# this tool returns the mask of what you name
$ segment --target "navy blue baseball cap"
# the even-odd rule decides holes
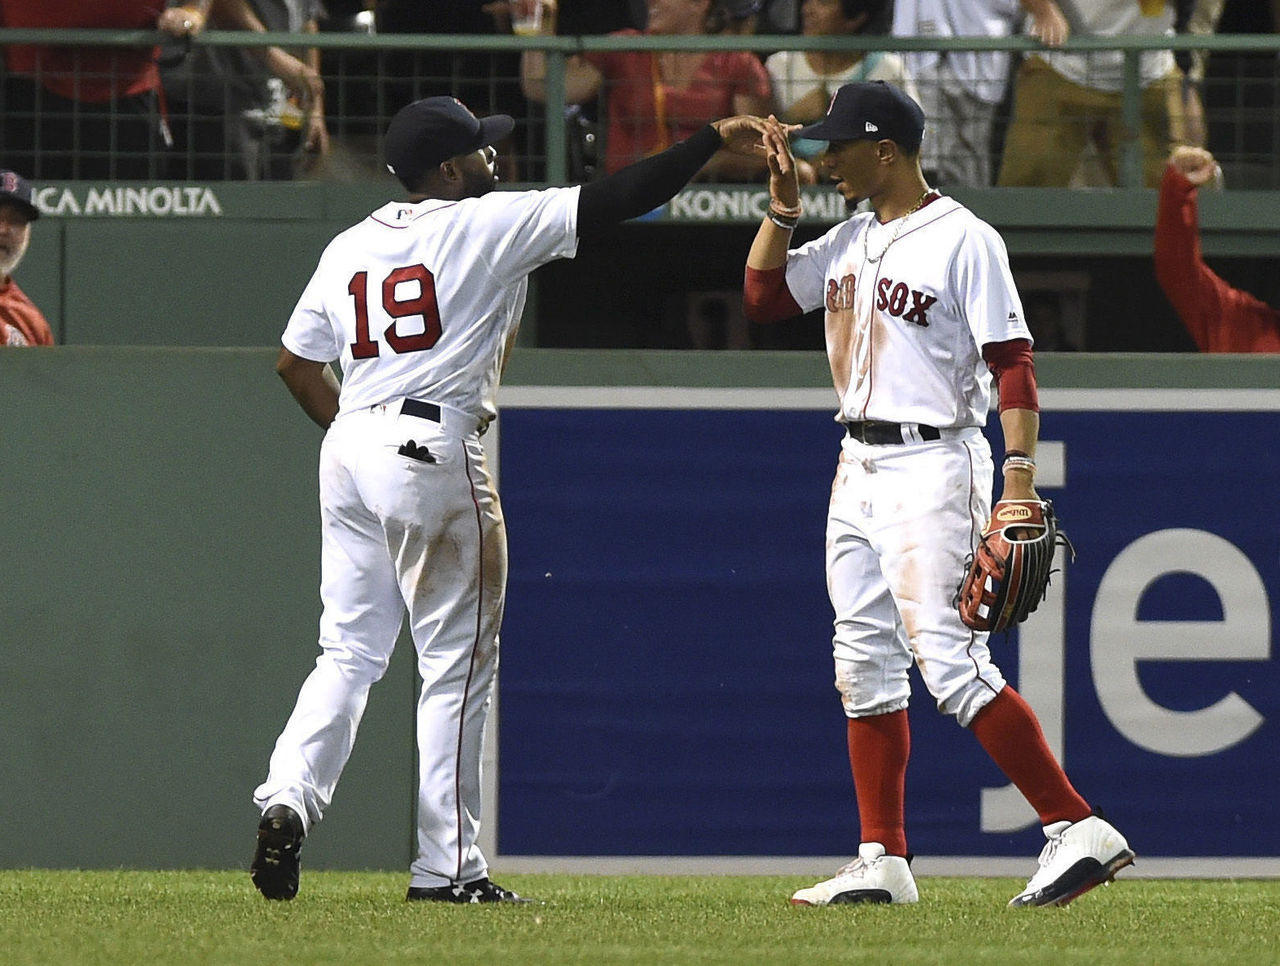
[[[510,115],[498,114],[479,119],[459,100],[450,96],[435,96],[412,102],[399,110],[392,119],[386,131],[384,150],[388,169],[407,186],[416,184],[425,172],[451,158],[476,151],[509,135],[514,128],[514,120]]]
[[[19,174],[9,170],[0,170],[0,204],[9,203],[17,207],[25,213],[30,220],[34,220],[40,217],[40,210],[33,204],[33,191],[29,182]]]
[[[925,120],[923,111],[916,101],[899,88],[881,81],[849,83],[840,87],[832,97],[825,119],[795,131],[792,136],[825,141],[873,140],[891,139],[908,151],[916,151],[922,142]]]

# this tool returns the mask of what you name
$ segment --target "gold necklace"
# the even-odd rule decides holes
[[[869,224],[863,235],[864,245],[864,261],[873,264],[880,261],[902,232],[909,216],[918,211],[930,195],[934,193],[934,189],[928,187],[910,209],[897,219],[898,224],[889,240],[881,251],[873,257],[869,254],[869,236],[872,225]]]

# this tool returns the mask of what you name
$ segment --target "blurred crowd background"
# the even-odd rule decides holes
[[[380,154],[384,124],[401,105],[417,97],[452,93],[479,114],[508,112],[518,124],[499,156],[503,181],[524,184],[595,179],[726,114],[775,112],[786,121],[809,122],[822,115],[832,91],[849,80],[882,79],[906,87],[925,107],[931,123],[924,150],[925,173],[943,190],[1009,187],[1156,188],[1175,145],[1209,147],[1228,189],[1280,190],[1280,59],[1275,46],[1161,49],[1163,36],[1273,36],[1280,27],[1280,0],[520,0],[169,0],[0,0],[0,27],[132,31],[126,44],[5,42],[0,93],[0,167],[32,182],[170,180],[205,183],[269,181],[388,182]],[[604,262],[547,267],[537,335],[539,345],[682,348],[820,348],[821,319],[808,318],[762,330],[742,320],[734,291],[745,249],[743,226],[709,225],[622,230],[607,255],[636,268],[621,274]],[[1194,350],[1155,284],[1149,260],[1058,255],[1014,258],[1040,350]],[[552,65],[535,36],[617,37],[621,48],[567,53]],[[763,166],[718,158],[698,178],[707,183],[762,184]],[[910,50],[911,39],[973,37],[1028,39],[1020,50],[973,50],[958,40],[940,50]],[[1274,274],[1273,262],[1238,258],[1223,273],[1256,292]],[[1120,51],[1072,49],[1069,40],[1147,41],[1130,61],[1132,94],[1126,101],[1126,61]],[[822,186],[821,143],[795,145],[807,184]],[[673,50],[624,49],[628,39],[672,36]],[[616,321],[607,328],[590,322],[604,307]],[[823,41],[793,50],[788,37]]]

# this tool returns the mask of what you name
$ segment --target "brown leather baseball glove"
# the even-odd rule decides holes
[[[957,593],[956,605],[963,622],[972,629],[983,631],[1004,631],[1025,620],[1045,597],[1052,572],[1052,565],[1057,545],[1065,546],[1074,561],[1074,547],[1058,526],[1051,502],[1036,500],[1003,500],[996,503],[992,516],[974,551],[966,561],[966,569]]]

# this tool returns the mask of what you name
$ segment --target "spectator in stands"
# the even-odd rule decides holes
[[[770,55],[765,61],[779,118],[788,123],[806,124],[815,123],[825,117],[831,98],[839,87],[849,82],[882,80],[901,88],[918,101],[917,89],[908,75],[903,58],[896,52],[841,50],[781,51]],[[853,36],[867,31],[882,18],[888,0],[803,0],[801,11],[802,36]],[[793,137],[791,147],[799,163],[815,157],[825,149],[826,143]],[[799,169],[801,183],[817,183],[815,178],[801,165]]]
[[[207,180],[291,180],[302,172],[304,158],[315,161],[328,154],[329,142],[324,113],[324,86],[320,73],[320,53],[315,47],[291,52],[277,46],[244,48],[201,46],[162,71],[176,151],[173,176]],[[214,0],[210,17],[215,28],[259,32],[317,33],[324,9],[319,0]]]
[[[1069,186],[1087,147],[1094,147],[1108,184],[1118,184],[1118,154],[1126,134],[1123,113],[1123,51],[1066,52],[1058,51],[1030,54],[1020,66],[1015,82],[1013,116],[1006,140],[998,184],[1002,186]],[[1140,54],[1141,112],[1140,138],[1144,183],[1151,188],[1157,185],[1173,140],[1173,130],[1182,131],[1181,75],[1169,50],[1155,50]],[[1173,34],[1174,8],[1164,0],[1057,0],[1072,36],[1122,39]]]
[[[0,170],[0,346],[19,346],[52,345],[54,341],[51,329],[45,317],[13,280],[12,274],[26,253],[30,238],[30,224],[41,215],[33,203],[31,185],[17,173]]]
[[[610,173],[689,136],[713,118],[741,114],[765,115],[772,110],[768,78],[760,59],[748,51],[679,51],[623,51],[591,53],[568,58],[566,77],[566,98],[569,103],[585,103],[603,94],[606,100],[605,171]],[[610,36],[695,36],[718,33],[729,15],[721,0],[651,0],[646,30],[623,29]],[[749,157],[722,150],[699,173],[698,180],[727,181],[753,180],[765,174],[764,158]],[[525,51],[521,64],[522,90],[530,100],[546,103],[545,58],[541,52]],[[555,34],[558,5],[552,0],[545,0],[543,33]]]
[[[1250,294],[1231,286],[1204,263],[1199,239],[1197,195],[1199,187],[1220,183],[1221,172],[1212,154],[1203,148],[1179,145],[1169,156],[1160,187],[1154,245],[1155,272],[1158,282],[1201,352],[1280,352],[1280,310]]]
[[[977,51],[957,49],[944,51],[912,51],[904,54],[906,68],[919,90],[918,100],[930,122],[922,148],[922,166],[932,184],[989,187],[993,180],[992,139],[997,110],[1005,99],[1012,55],[1006,51]],[[1050,47],[1060,46],[1069,36],[1069,26],[1055,0],[894,0],[892,34],[898,37],[1010,37],[1025,15],[1030,19],[1025,32]]]
[[[0,113],[0,157],[42,179],[137,179],[162,177],[170,138],[163,110],[155,47],[86,47],[10,45],[5,52],[7,70]],[[204,28],[212,0],[184,0],[184,5],[159,12],[156,0],[87,0],[77,3],[54,3],[49,0],[0,0],[0,25],[11,28],[107,28],[162,31],[178,38],[196,35]]]

